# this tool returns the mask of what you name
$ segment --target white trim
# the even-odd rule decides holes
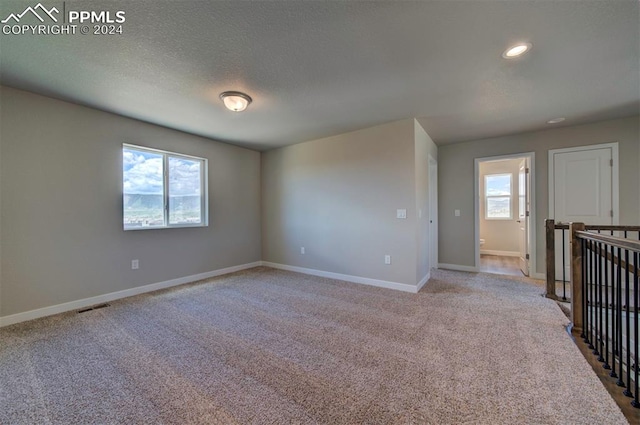
[[[485,162],[496,161],[520,158],[527,158],[529,161],[528,165],[530,170],[530,174],[529,178],[530,184],[530,202],[529,211],[530,215],[528,232],[529,236],[529,274],[536,273],[537,266],[536,247],[536,241],[537,237],[536,228],[536,207],[537,201],[535,180],[536,180],[535,152],[525,152],[513,154],[478,158],[474,158],[474,225],[475,237],[474,235],[475,266],[474,271],[478,271],[480,264],[480,248],[479,244],[480,238],[480,228],[479,205],[480,200],[479,193],[479,185],[480,179],[479,166],[480,162]]]
[[[546,280],[546,274],[544,273],[530,273],[530,277],[535,279],[542,280]]]
[[[413,293],[418,293],[418,286],[394,282],[356,276],[336,273],[306,268],[275,263],[271,262],[263,261],[261,265],[268,267],[322,277],[362,284]]]
[[[79,309],[136,295],[176,286],[201,280],[263,265],[261,261],[254,262],[226,268],[155,283],[83,299],[73,301],[2,317],[0,317],[0,327],[6,326],[26,321],[69,311]]]
[[[510,251],[490,250],[481,249],[480,252],[481,254],[490,255],[500,256],[513,257],[517,257],[521,256],[519,252]]]
[[[477,158],[474,161],[474,196],[473,200],[474,206],[474,263],[474,271],[478,271],[481,263],[480,262],[480,219],[479,215],[480,205],[480,162],[482,161]]]
[[[438,263],[439,253],[438,240],[439,242],[438,229],[439,224],[438,211],[438,162],[429,153],[428,158],[429,198],[429,211],[428,211],[430,223],[429,224],[430,235],[429,248],[429,266],[434,269]],[[432,199],[435,200],[435,205],[431,204]],[[431,179],[433,170],[435,178]]]
[[[427,283],[431,276],[430,275],[430,270],[418,283],[416,292],[419,292],[422,287]]]
[[[479,271],[477,267],[472,266],[460,265],[453,264],[439,263],[438,268],[440,269],[444,269],[456,271],[473,272],[477,272]]]
[[[555,197],[554,174],[554,155],[560,153],[565,153],[611,148],[613,164],[612,175],[612,208],[614,212],[612,222],[613,225],[619,225],[619,153],[618,142],[611,142],[602,144],[581,146],[577,147],[548,150],[548,193],[549,198],[548,200],[549,210],[548,219],[555,219]]]

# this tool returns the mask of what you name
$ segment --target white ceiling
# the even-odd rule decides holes
[[[134,1],[65,1],[66,9],[125,11],[124,35],[23,36],[0,35],[0,83],[258,150],[302,142],[404,118],[417,117],[436,143],[442,144],[548,128],[547,120],[561,116],[568,118],[559,127],[640,113],[640,12],[637,0],[589,1],[385,1],[373,2],[321,1],[317,2],[173,1],[142,0]],[[250,94],[255,101],[244,114],[227,111],[217,96],[224,90],[239,90]],[[533,42],[533,50],[523,58],[507,62],[500,53],[517,41]],[[0,9],[1,19],[39,1],[2,1]],[[41,0],[44,6],[62,8],[62,2]]]

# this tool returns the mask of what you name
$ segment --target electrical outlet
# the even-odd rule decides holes
[[[300,252],[300,253],[304,255],[305,253],[305,247],[301,247]]]
[[[386,265],[390,265],[391,263],[391,257],[390,255],[386,255],[385,254],[384,261]]]
[[[137,259],[135,259],[131,261],[131,269],[134,270],[140,269],[139,268],[139,260]]]
[[[405,209],[397,209],[397,218],[400,219],[406,219],[407,217],[407,210]]]
[[[461,215],[461,213],[459,209],[455,209],[457,210],[454,210],[454,214],[456,217],[460,217]]]

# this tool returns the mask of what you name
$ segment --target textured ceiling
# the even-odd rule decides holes
[[[43,6],[86,10],[125,11],[124,35],[0,35],[0,78],[2,84],[48,95],[180,130],[260,150],[328,136],[399,119],[417,117],[438,145],[546,128],[546,120],[560,116],[568,118],[561,126],[638,114],[640,106],[640,15],[638,1],[508,1],[322,2],[166,1],[42,1]],[[244,114],[226,111],[217,96],[224,90],[241,90],[251,95],[255,101]],[[504,49],[519,40],[533,43],[533,50],[523,58],[510,61],[500,58]],[[0,5],[1,19],[39,1],[4,1]]]

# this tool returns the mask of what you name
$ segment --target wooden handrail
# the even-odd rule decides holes
[[[585,229],[589,231],[592,230],[618,231],[640,231],[640,226],[632,225],[585,225]]]
[[[604,231],[623,231],[640,232],[640,226],[632,225],[585,225],[585,230],[590,231],[595,231],[599,230]],[[558,230],[562,229],[567,230],[569,229],[569,223],[557,222],[559,223],[555,223],[555,229]]]
[[[598,234],[586,231],[576,231],[576,237],[581,239],[590,240],[597,242],[603,242],[613,246],[621,248],[630,250],[636,252],[640,252],[640,241],[606,235]]]

